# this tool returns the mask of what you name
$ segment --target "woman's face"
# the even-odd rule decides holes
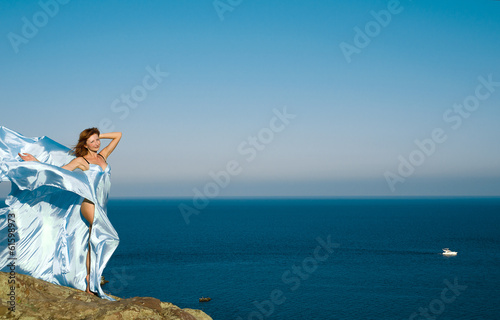
[[[94,152],[96,152],[99,150],[100,146],[100,140],[98,135],[97,134],[93,134],[92,136],[87,139],[86,146],[88,149]]]

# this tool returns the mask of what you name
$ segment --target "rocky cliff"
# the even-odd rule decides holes
[[[137,297],[126,299],[115,298],[119,301],[110,301],[102,299],[72,288],[55,285],[29,276],[19,274],[15,274],[15,291],[10,288],[14,285],[9,282],[9,274],[0,272],[0,319],[69,319],[73,320],[80,319],[104,319],[109,320],[146,319],[213,320],[210,316],[199,310],[187,309],[181,309],[173,304],[148,297]],[[11,309],[14,305],[15,300],[15,312]]]

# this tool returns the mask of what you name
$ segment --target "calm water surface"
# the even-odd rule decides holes
[[[190,200],[110,200],[107,213],[120,236],[120,245],[103,273],[111,282],[104,286],[105,290],[122,297],[151,296],[183,307],[202,309],[215,319],[423,319],[430,316],[439,319],[500,319],[500,231],[500,199],[382,199],[306,200],[296,199],[264,200],[259,199],[237,200],[212,200],[208,206],[186,224],[178,208],[179,203],[190,204]],[[444,246],[460,253],[455,257],[445,257],[439,253]],[[197,299],[203,296],[213,298],[209,303],[199,303]]]

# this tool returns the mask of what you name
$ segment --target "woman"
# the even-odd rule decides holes
[[[82,131],[73,152],[46,137],[36,138],[27,138],[6,128],[0,128],[0,155],[2,162],[0,166],[0,179],[12,181],[12,191],[5,203],[10,207],[0,210],[0,218],[9,214],[16,217],[18,240],[16,249],[18,273],[25,273],[58,284],[71,286],[92,293],[97,289],[99,296],[109,298],[103,293],[99,283],[104,267],[118,244],[118,237],[107,217],[106,208],[110,185],[110,168],[106,160],[116,147],[122,136],[120,132],[100,134],[98,128],[90,128]],[[8,254],[5,249],[0,256],[0,267],[4,268]],[[100,139],[113,139],[100,153]],[[13,158],[14,150],[25,163]],[[5,227],[5,222],[0,221],[0,230]],[[88,228],[79,214],[87,221]]]

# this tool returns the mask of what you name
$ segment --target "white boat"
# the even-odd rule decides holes
[[[457,252],[453,251],[452,251],[448,248],[443,248],[443,250],[442,248],[443,252],[442,254],[446,256],[453,256],[457,255]]]

